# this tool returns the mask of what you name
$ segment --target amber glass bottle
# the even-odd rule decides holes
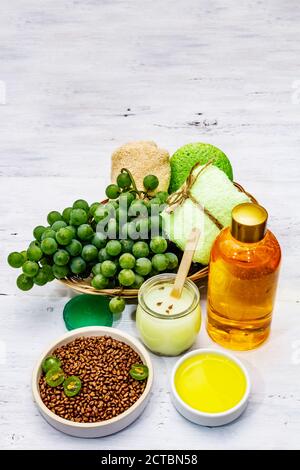
[[[266,229],[267,213],[264,208],[256,204],[244,203],[235,207],[232,212],[232,226],[221,231],[212,248],[209,272],[207,309],[207,331],[212,339],[223,346],[231,349],[242,350],[253,349],[265,341],[269,334],[277,284],[281,256],[281,252],[279,244],[273,233]]]

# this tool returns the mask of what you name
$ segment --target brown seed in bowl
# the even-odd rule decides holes
[[[60,359],[66,376],[76,375],[82,380],[82,387],[78,395],[71,397],[66,397],[62,385],[54,388],[49,386],[45,381],[45,377],[41,376],[39,383],[40,396],[45,405],[53,412],[63,418],[78,422],[96,422],[110,419],[125,411],[136,402],[145,390],[147,379],[138,382],[130,376],[129,371],[132,365],[136,363],[142,363],[140,356],[127,344],[107,336],[98,337],[80,337],[54,350],[52,354]]]

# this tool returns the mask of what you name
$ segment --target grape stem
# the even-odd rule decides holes
[[[126,172],[130,178],[133,189],[132,192],[135,192],[141,200],[141,194],[145,192],[143,191],[139,191],[137,188],[135,181],[131,172],[126,168],[122,168],[121,171],[121,173],[125,173]]]
[[[133,187],[133,191],[132,189],[131,192],[136,193],[140,199],[145,199],[146,198],[150,199],[150,196],[147,191],[139,190],[138,190],[133,176],[131,172],[126,168],[122,168],[121,171],[121,173],[125,173],[126,172],[129,176]],[[142,197],[143,194],[143,198]]]

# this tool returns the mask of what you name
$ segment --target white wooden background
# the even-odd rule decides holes
[[[161,449],[300,448],[300,251],[300,188],[299,144],[300,140],[300,8],[298,0],[248,1],[204,0],[11,0],[2,4],[0,19],[0,229],[1,233],[0,306],[0,447],[7,449],[83,449],[156,448]],[[110,153],[120,144],[135,139],[152,139],[172,152],[179,146],[192,141],[203,141],[215,144],[224,150],[232,161],[236,178],[266,206],[270,214],[269,226],[279,238],[283,251],[283,263],[271,339],[258,350],[237,354],[251,371],[253,390],[248,409],[238,421],[221,428],[197,427],[179,415],[170,402],[168,380],[174,359],[153,357],[156,375],[151,401],[141,418],[123,432],[103,439],[81,440],[64,435],[53,429],[41,418],[32,402],[30,387],[31,372],[37,358],[46,345],[64,332],[62,309],[70,294],[57,283],[24,294],[15,287],[16,272],[6,266],[6,257],[9,251],[23,249],[31,239],[31,228],[44,221],[49,210],[62,208],[81,196],[92,202],[102,197],[104,188],[109,181]],[[136,335],[135,325],[128,308],[119,326]],[[196,346],[212,346],[203,327]],[[201,299],[205,310],[205,291]]]

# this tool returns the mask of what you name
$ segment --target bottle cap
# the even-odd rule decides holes
[[[268,217],[267,211],[261,206],[257,204],[251,203],[243,203],[234,207],[232,211],[232,218],[231,233],[234,238],[242,242],[249,243],[254,243],[259,241],[264,238],[266,230],[266,226]]]

